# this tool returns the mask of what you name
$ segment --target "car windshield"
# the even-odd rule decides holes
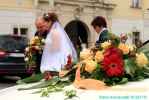
[[[8,52],[23,52],[25,48],[27,45],[27,38],[23,37],[15,36],[0,36],[0,49],[2,49]]]

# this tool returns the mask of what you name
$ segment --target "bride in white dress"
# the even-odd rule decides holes
[[[72,61],[76,61],[77,59],[77,54],[74,47],[73,47],[72,43],[69,38],[63,27],[61,26],[58,20],[52,21],[51,19],[50,21],[51,15],[51,13],[46,14],[48,15],[44,15],[48,17],[46,18],[50,18],[48,19],[50,27],[49,32],[45,40],[45,45],[44,47],[42,56],[40,69],[42,73],[46,72],[47,71],[54,71],[58,72],[61,71],[61,70],[67,62],[68,58],[68,56],[71,56],[72,60]]]

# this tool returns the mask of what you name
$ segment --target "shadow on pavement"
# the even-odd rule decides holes
[[[18,76],[1,76],[0,79],[0,90],[5,88],[10,87],[16,85],[16,81],[21,78],[17,77]]]

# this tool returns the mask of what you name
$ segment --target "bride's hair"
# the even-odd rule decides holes
[[[57,22],[55,21],[59,21],[58,18],[57,14],[56,13],[52,13],[51,12],[47,13],[44,13],[43,15],[43,19],[48,22],[52,21],[52,23]]]

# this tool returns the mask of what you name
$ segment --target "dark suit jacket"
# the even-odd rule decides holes
[[[109,35],[108,30],[104,30],[104,31],[100,33],[99,37],[95,44],[96,47],[100,47],[101,43],[102,43],[110,39]]]
[[[42,54],[40,54],[37,50],[36,55],[36,66],[35,73],[40,73],[40,68],[41,62]],[[40,36],[44,38],[45,39],[46,39],[48,32],[46,30],[41,36],[38,31],[37,33],[36,31],[35,36]]]

